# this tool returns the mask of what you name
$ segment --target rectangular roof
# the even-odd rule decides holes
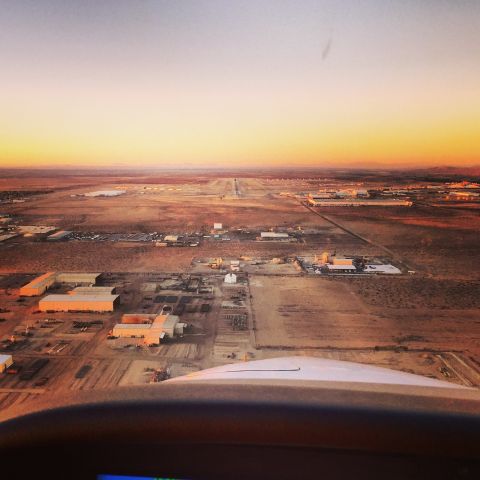
[[[376,273],[397,274],[402,274],[401,270],[394,266],[390,264],[386,264],[378,265],[367,264],[364,271],[370,273]]]
[[[85,193],[84,196],[88,196],[92,197],[99,196],[117,196],[126,193],[126,191],[124,190],[102,190],[100,191],[96,191]]]
[[[261,237],[270,237],[285,238],[289,236],[289,234],[288,233],[278,232],[261,232]]]
[[[117,329],[133,329],[137,330],[142,329],[150,329],[152,325],[153,324],[148,323],[140,324],[129,324],[117,323],[119,324],[115,324],[114,328]]]
[[[356,268],[352,265],[341,265],[343,264],[337,265],[327,264],[326,267],[330,270],[356,270]]]
[[[12,355],[2,354],[0,354],[0,364],[3,364],[12,358]]]
[[[57,281],[59,282],[66,281],[67,283],[73,278],[77,279],[72,281],[75,283],[79,278],[85,281],[97,280],[95,279],[102,274],[98,272],[61,272],[57,274]]]
[[[81,286],[73,289],[70,293],[71,294],[80,294],[83,296],[90,294],[93,295],[102,295],[111,294],[115,287],[111,286],[97,286],[89,287]]]
[[[175,315],[167,315],[162,324],[162,327],[165,328],[170,328],[175,326],[179,321],[179,317]],[[155,326],[155,321],[154,324]]]
[[[50,280],[52,276],[55,276],[55,272],[47,272],[47,273],[40,275],[42,276],[37,277],[27,284],[25,287],[34,287],[43,284],[45,281]]]
[[[48,236],[48,239],[57,239],[62,238],[72,233],[72,231],[65,230],[61,230],[59,231],[54,233]]]
[[[120,296],[107,294],[101,295],[79,295],[57,294],[51,294],[53,295],[48,295],[39,301],[66,302],[74,303],[83,302],[98,302],[113,301]]]

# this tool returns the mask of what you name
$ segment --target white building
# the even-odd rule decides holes
[[[334,273],[354,273],[356,272],[356,268],[352,265],[341,265],[343,264],[337,265],[327,264],[325,266],[329,272]]]
[[[164,237],[164,241],[166,242],[170,242],[174,243],[178,241],[179,236],[177,235],[167,235]]]
[[[85,193],[84,196],[89,197],[112,197],[121,195],[126,193],[126,191],[124,190],[104,190],[100,191],[97,191]]]
[[[261,232],[261,239],[287,239],[289,238],[289,234],[288,233],[276,232]]]
[[[0,373],[4,373],[13,363],[13,360],[12,355],[8,355],[0,354]]]
[[[229,284],[236,284],[237,282],[237,275],[233,273],[229,273],[225,275],[224,279],[224,283]]]
[[[54,241],[65,240],[70,235],[74,232],[71,231],[63,230],[61,230],[48,236],[47,239],[49,241]]]
[[[385,264],[377,265],[367,264],[365,267],[364,272],[367,273],[388,274],[402,274],[401,270],[394,266],[390,264]]]
[[[223,228],[223,224],[221,223],[214,223],[213,225],[214,230],[222,230]]]
[[[175,315],[164,314],[166,315],[157,315],[153,320],[153,322],[144,323],[120,323],[115,325],[112,333],[114,337],[129,338],[143,338],[146,345],[158,344],[167,337],[172,338],[183,335],[184,330],[188,325],[184,323],[181,323],[179,317]],[[144,318],[140,313],[139,318]],[[147,318],[144,319],[147,322]]]
[[[367,189],[358,189],[355,191],[356,197],[360,197],[367,198],[369,197],[369,194]]]

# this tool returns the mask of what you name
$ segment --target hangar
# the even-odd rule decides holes
[[[101,273],[88,273],[76,272],[68,273],[62,272],[64,273],[58,273],[56,279],[57,283],[66,283],[81,284],[94,285]]]
[[[115,287],[111,286],[81,286],[75,288],[67,293],[70,295],[111,295],[115,293]]]
[[[66,283],[90,285],[94,285],[97,279],[100,275],[100,273],[80,273],[76,272],[72,273],[64,273],[48,272],[36,278],[27,284],[20,288],[19,293],[20,296],[38,296],[42,294],[55,283]]]
[[[43,294],[49,288],[55,283],[56,279],[56,272],[48,272],[36,278],[27,284],[20,288],[19,295],[22,296],[38,296]]]
[[[143,338],[145,343],[149,345],[158,344],[165,338],[173,338],[179,335],[183,335],[183,332],[187,325],[185,323],[181,323],[179,317],[175,315],[157,315],[152,322],[148,322],[147,317],[139,314],[138,317],[144,319],[145,323],[119,323],[114,326],[112,333],[113,337],[130,338]]]
[[[39,310],[43,312],[52,311],[63,311],[67,312],[71,311],[98,312],[106,312],[113,311],[119,300],[119,295],[112,295],[108,294],[98,295],[79,295],[60,294],[56,295],[48,295],[39,301]]]

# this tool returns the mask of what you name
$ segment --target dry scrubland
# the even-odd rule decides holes
[[[379,278],[361,278],[349,279],[349,283],[368,305],[398,309],[415,309],[419,307],[430,309],[480,309],[480,280],[451,280],[412,277],[408,278],[395,278],[381,277]]]
[[[127,271],[186,271],[194,257],[251,255],[268,258],[293,254],[314,254],[318,245],[334,248],[343,242],[345,249],[352,249],[361,242],[349,236],[326,221],[313,215],[293,199],[277,197],[273,198],[264,189],[262,198],[258,193],[262,184],[256,179],[241,180],[241,198],[233,197],[233,178],[213,180],[198,184],[149,184],[139,186],[126,183],[119,185],[127,190],[127,194],[113,198],[87,198],[70,196],[94,190],[113,189],[117,184],[97,184],[87,189],[78,187],[57,191],[44,195],[22,204],[5,205],[4,211],[18,217],[23,224],[45,224],[76,231],[115,232],[144,232],[191,233],[203,230],[208,232],[216,220],[231,228],[250,228],[259,230],[274,227],[312,227],[324,232],[306,245],[262,244],[255,242],[240,243],[235,241],[203,243],[199,248],[175,249],[158,249],[149,244],[95,243],[84,242],[48,243],[22,239],[14,239],[0,248],[0,272],[33,272],[53,269],[80,271],[84,270]],[[143,190],[145,188],[163,188],[163,190]]]
[[[258,347],[278,347],[282,346],[336,348],[372,348],[408,344],[417,348],[456,350],[460,348],[467,349],[480,353],[480,321],[475,307],[467,296],[459,297],[454,305],[446,308],[442,291],[428,293],[429,303],[423,303],[421,292],[416,298],[418,302],[413,312],[411,303],[404,305],[400,302],[381,302],[382,291],[378,292],[376,285],[381,279],[364,278],[353,288],[349,279],[291,278],[287,283],[282,279],[270,277],[255,277],[251,283],[256,324],[256,339]],[[398,294],[405,297],[414,286],[400,280],[395,289]],[[434,307],[440,310],[432,315]],[[372,302],[372,297],[380,300]],[[465,336],[466,329],[470,333]]]
[[[354,209],[340,209],[328,212],[329,216],[358,233],[364,235],[390,249],[406,261],[410,267],[422,273],[439,278],[478,279],[480,275],[478,267],[480,263],[480,216],[477,212],[430,207],[413,207],[409,209]]]
[[[81,242],[66,242],[53,245],[45,243],[24,243],[7,247],[0,247],[0,273],[19,273],[41,272],[50,270],[67,271],[93,271],[130,272],[186,272],[190,270],[192,259],[197,258],[207,258],[212,257],[233,258],[244,255],[269,259],[292,254],[292,247],[286,244],[261,244],[252,242],[248,244],[236,242],[223,243],[217,242],[194,248],[158,248],[149,244],[141,245],[137,244],[105,242],[101,243]],[[306,248],[304,253],[313,253]],[[305,249],[301,248],[298,253],[302,253]]]
[[[296,201],[283,199],[278,200],[266,199],[244,199],[240,200],[228,198],[222,200],[217,196],[183,196],[179,193],[175,193],[170,196],[152,193],[143,195],[129,192],[127,194],[113,198],[74,198],[57,193],[49,194],[47,198],[12,208],[11,211],[22,216],[26,223],[52,223],[62,228],[72,228],[81,231],[114,232],[118,231],[131,232],[160,231],[168,230],[192,233],[206,226],[212,227],[214,221],[219,221],[233,228],[245,227],[250,228],[293,224],[308,225],[313,219]]]
[[[248,187],[240,200],[233,196],[233,179],[222,179],[193,185],[185,184],[147,184],[139,187],[127,184],[119,186],[128,190],[126,194],[115,198],[99,198],[71,197],[88,191],[114,188],[119,184],[99,184],[86,188],[63,189],[37,198],[24,204],[5,206],[6,211],[20,216],[25,224],[51,224],[59,227],[83,231],[114,232],[120,231],[125,232],[166,231],[194,232],[206,226],[211,228],[214,221],[219,221],[233,228],[243,227],[250,228],[270,226],[319,224],[308,212],[292,199],[274,199],[266,197],[249,196]],[[251,180],[244,180],[241,185],[248,184]]]
[[[251,241],[208,241],[195,248],[157,248],[150,244],[75,242],[48,243],[30,238],[15,238],[0,245],[0,273],[43,272],[48,270],[124,272],[191,272],[193,259],[215,257],[233,258],[243,255],[265,259],[284,256],[313,255],[326,249],[340,253],[378,255],[391,258],[417,273],[396,278],[385,277],[323,278],[316,276],[270,276],[274,268],[250,269],[249,281],[254,322],[252,335],[237,332],[231,338],[242,338],[242,350],[255,352],[256,358],[298,354],[327,357],[375,364],[472,385],[480,385],[480,273],[480,217],[472,211],[421,206],[410,208],[324,208],[316,211],[338,223],[338,227],[307,209],[295,199],[279,195],[286,191],[306,191],[316,189],[316,182],[292,178],[241,177],[239,197],[235,194],[233,178],[191,175],[157,177],[116,175],[104,176],[29,178],[0,180],[0,189],[50,188],[54,191],[20,204],[2,205],[2,211],[16,216],[22,224],[46,224],[77,231],[113,232],[183,232],[208,231],[215,221],[233,228],[303,227],[318,231],[298,243],[262,243]],[[127,194],[114,198],[83,198],[70,195],[116,187],[127,190]],[[112,388],[118,376],[116,362],[105,361],[102,367],[111,381],[105,387]],[[128,383],[141,374],[140,362],[135,368],[124,362],[120,367],[129,372],[123,381]],[[230,338],[230,325],[211,326],[212,342],[208,348],[215,351],[212,331]],[[208,366],[211,352],[205,347],[202,366]]]
[[[252,309],[254,314],[254,327],[255,345],[259,350],[270,351],[272,356],[291,354],[309,355],[368,363],[449,380],[461,384],[480,386],[480,318],[478,312],[478,298],[471,299],[476,289],[478,294],[478,282],[466,282],[446,300],[444,288],[445,284],[436,285],[434,281],[428,280],[429,286],[418,289],[418,281],[411,279],[360,278],[353,280],[349,278],[322,279],[318,278],[293,277],[286,282],[283,278],[256,276],[251,278]]]

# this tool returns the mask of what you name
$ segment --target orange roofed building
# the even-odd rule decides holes
[[[76,295],[60,294],[58,295],[48,295],[39,301],[39,310],[43,312],[54,311],[71,311],[78,312],[82,311],[87,312],[108,312],[113,311],[119,300],[119,295]]]
[[[20,288],[19,292],[20,296],[38,296],[43,294],[49,288],[55,283],[56,279],[56,272],[48,272],[36,278],[24,286]]]

